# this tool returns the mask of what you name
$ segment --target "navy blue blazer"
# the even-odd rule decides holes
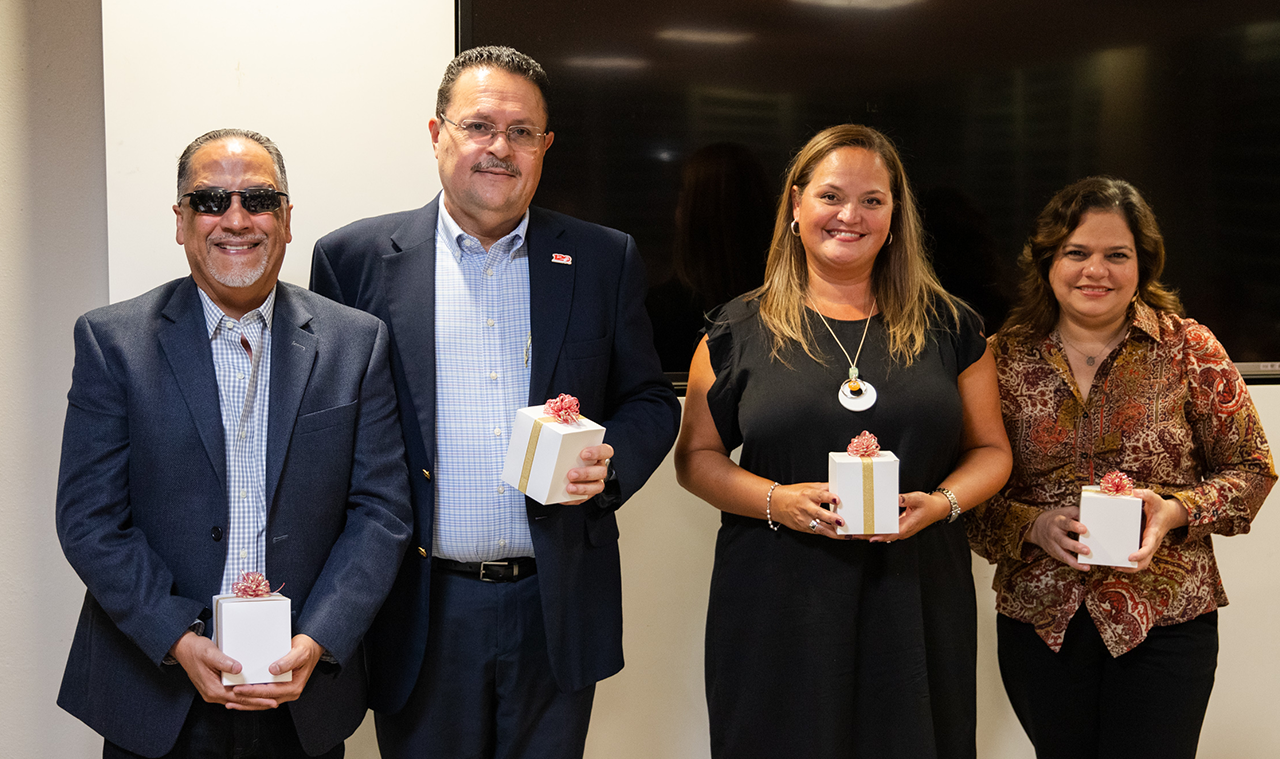
[[[579,506],[544,505],[525,500],[535,552],[551,664],[560,690],[572,692],[616,673],[623,666],[618,530],[614,510],[645,483],[672,446],[679,423],[680,403],[661,370],[644,304],[645,284],[642,262],[630,235],[535,207],[531,208],[527,234],[532,339],[529,406],[566,392],[579,398],[582,414],[606,426],[605,441],[615,448],[616,488]],[[389,598],[367,636],[371,708],[388,714],[402,709],[421,671],[426,644],[435,494],[430,478],[435,456],[435,370],[434,333],[437,200],[422,208],[358,221],[320,239],[314,249],[311,289],[384,319],[393,335],[392,363],[404,431],[415,520],[413,542]],[[572,264],[553,263],[553,254],[571,256]]]
[[[160,756],[172,748],[197,693],[181,666],[161,664],[171,646],[197,618],[207,618],[211,597],[219,592],[227,549],[222,537],[229,525],[223,428],[209,338],[196,286],[190,276],[167,283],[139,297],[84,314],[75,325],[75,363],[64,432],[57,499],[57,530],[66,557],[88,587],[57,703],[114,743],[143,756]],[[292,600],[293,631],[314,637],[338,663],[318,665],[299,701],[287,704],[305,750],[315,755],[331,748],[358,728],[366,709],[366,677],[360,641],[393,581],[410,534],[407,475],[388,360],[389,340],[385,324],[284,282],[278,285],[273,319],[266,475],[266,577]]]

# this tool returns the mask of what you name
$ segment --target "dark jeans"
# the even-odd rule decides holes
[[[1083,605],[1070,622],[1060,652],[1054,653],[1030,625],[999,614],[997,619],[999,663],[1008,698],[1040,759],[1105,759],[1110,757],[1176,759],[1194,757],[1216,670],[1218,648],[1217,611],[1209,612],[1185,623],[1153,628],[1143,642],[1118,658],[1110,656],[1088,612]]]

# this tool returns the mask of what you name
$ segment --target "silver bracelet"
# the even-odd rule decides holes
[[[948,519],[949,523],[954,522],[961,514],[961,508],[955,495],[948,488],[938,487],[931,492],[936,493],[940,493],[946,497],[950,505],[950,513]]]
[[[770,528],[776,532],[779,528],[779,525],[773,522],[771,518],[771,499],[773,491],[779,486],[779,482],[774,481],[771,486],[766,497],[766,519]]]

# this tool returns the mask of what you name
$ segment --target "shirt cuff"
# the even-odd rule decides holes
[[[193,632],[199,636],[203,636],[205,625],[204,621],[198,619],[191,624],[183,634],[188,631]],[[167,653],[162,660],[162,665],[178,665],[179,661],[170,653]]]

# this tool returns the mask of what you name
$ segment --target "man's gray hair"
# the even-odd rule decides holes
[[[188,145],[179,158],[177,176],[177,191],[179,200],[187,192],[191,182],[191,161],[195,153],[205,145],[225,139],[238,138],[250,140],[260,145],[271,157],[275,167],[277,190],[288,195],[288,183],[284,160],[281,152],[276,144],[262,134],[249,130],[229,128],[210,131],[197,138]]]
[[[550,86],[549,78],[543,69],[534,59],[512,48],[503,46],[483,46],[463,51],[449,63],[446,69],[437,94],[436,114],[444,115],[450,105],[453,87],[458,77],[467,69],[481,67],[490,67],[499,69],[524,78],[537,86],[542,100],[543,107],[549,121],[548,91]]]

